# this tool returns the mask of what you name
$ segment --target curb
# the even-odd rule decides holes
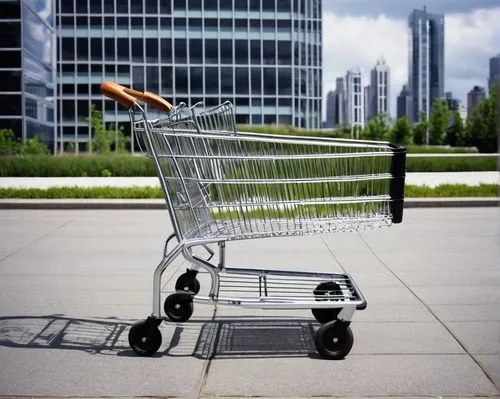
[[[106,210],[118,210],[135,209],[139,210],[158,209],[165,209],[166,205],[164,199],[47,199],[0,199],[0,209],[39,209],[46,210],[50,209],[59,210],[76,210],[83,209]],[[496,207],[500,205],[500,197],[478,197],[476,198],[413,198],[405,199],[404,208],[437,208],[460,207]]]

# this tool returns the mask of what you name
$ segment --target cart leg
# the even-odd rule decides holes
[[[178,244],[169,254],[164,257],[162,261],[155,270],[153,278],[153,311],[151,315],[152,318],[161,318],[161,281],[162,275],[168,266],[179,254],[182,250],[183,246],[184,245]]]

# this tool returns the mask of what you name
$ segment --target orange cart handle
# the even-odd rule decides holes
[[[125,108],[130,109],[136,104],[136,100],[142,101],[164,112],[170,112],[172,106],[169,102],[157,95],[147,91],[143,92],[131,89],[113,82],[105,82],[100,85],[100,90],[103,95],[116,101]]]

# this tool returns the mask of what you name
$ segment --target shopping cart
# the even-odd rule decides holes
[[[153,291],[153,312],[148,318],[133,325],[129,333],[129,345],[140,355],[149,356],[158,351],[162,340],[159,326],[164,318],[178,323],[187,321],[193,313],[193,302],[267,309],[310,309],[321,326],[315,333],[314,341],[318,351],[324,358],[339,359],[349,354],[353,344],[353,335],[349,325],[355,310],[366,308],[366,300],[350,275],[300,270],[226,267],[225,248],[228,241],[236,240],[356,231],[389,226],[402,221],[406,149],[388,143],[318,137],[303,137],[237,132],[232,105],[228,102],[204,111],[181,104],[175,107],[155,94],[138,92],[110,82],[101,84],[101,92],[128,108],[134,133],[143,151],[154,162],[165,197],[174,232],[166,241],[163,259],[154,272]],[[163,306],[166,318],[161,313],[161,277],[166,268],[181,254],[191,265],[176,281],[174,292],[166,297]],[[201,296],[197,275],[203,269],[212,277],[208,296]],[[149,120],[145,109],[138,104],[138,99],[165,112],[165,118]],[[202,246],[209,252],[208,260],[195,254],[192,249]],[[210,262],[214,253],[209,244],[218,244],[219,259],[217,263]],[[174,239],[178,242],[169,250],[169,243]]]

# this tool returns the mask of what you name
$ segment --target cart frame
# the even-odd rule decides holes
[[[174,108],[165,100],[151,93],[132,90],[111,82],[101,84],[101,93],[128,108],[132,126],[144,141],[139,145],[155,164],[174,232],[166,239],[162,260],[155,269],[153,277],[153,311],[147,319],[134,325],[129,334],[129,344],[138,354],[149,356],[155,353],[161,344],[161,334],[157,326],[164,320],[161,310],[161,285],[162,275],[171,263],[181,254],[192,266],[177,280],[175,293],[165,299],[164,309],[169,320],[179,322],[187,321],[193,312],[193,303],[218,304],[250,308],[293,309],[311,309],[317,320],[323,324],[315,336],[316,347],[322,356],[333,359],[343,358],[351,350],[353,338],[349,325],[355,311],[366,308],[367,302],[351,276],[346,273],[331,273],[285,269],[245,268],[225,267],[226,242],[230,240],[318,233],[333,229],[321,216],[315,216],[320,222],[308,225],[306,218],[291,227],[283,227],[283,215],[262,225],[252,225],[253,222],[245,219],[264,203],[253,198],[234,202],[221,200],[219,207],[230,214],[239,207],[247,212],[234,232],[208,214],[209,204],[205,194],[209,191],[201,185],[215,185],[221,198],[225,192],[221,187],[225,184],[267,186],[286,184],[344,184],[344,182],[385,180],[390,182],[385,195],[336,199],[342,205],[358,206],[366,201],[373,203],[382,214],[369,215],[367,219],[352,216],[346,217],[346,223],[353,220],[347,229],[363,223],[369,228],[381,224],[402,223],[406,149],[383,142],[254,134],[237,134],[231,104],[227,102],[197,115],[195,107],[188,108],[184,103]],[[231,152],[220,154],[197,154],[200,148],[197,142],[202,141],[205,151],[210,140],[219,140],[229,146],[257,143],[265,143],[298,146],[305,144],[346,146],[362,148],[368,152],[343,155],[334,153],[281,156],[288,161],[319,158],[390,157],[390,170],[380,175],[356,176],[349,179],[332,177],[255,179],[232,177],[225,179],[221,171],[213,171],[218,162],[242,162]],[[196,186],[201,198],[198,203],[193,204],[182,162],[186,159],[193,163],[196,170]],[[198,296],[199,286],[195,276],[201,270],[207,271],[212,279],[208,296]],[[137,104],[138,99],[167,113],[166,119],[154,121],[148,120],[146,109]],[[304,204],[302,200],[282,202],[267,199],[265,205],[281,212],[277,205],[284,207],[285,213]],[[185,208],[192,212],[193,227],[185,219],[182,226],[176,212]],[[280,159],[275,153],[257,156],[245,155],[244,160]],[[185,196],[181,202],[172,196],[172,179]],[[166,177],[162,157],[168,159],[175,178]],[[210,256],[205,260],[193,253],[193,248],[202,246]],[[211,263],[214,252],[208,245],[218,244],[218,264]],[[252,297],[226,295],[243,291],[257,293]],[[155,148],[163,144],[169,153],[160,157]],[[316,209],[324,204],[319,199],[305,204]],[[178,143],[183,140],[190,140],[191,152]],[[161,132],[166,143],[155,141],[157,132]],[[384,153],[369,152],[377,146],[383,147]],[[168,245],[174,240],[178,242],[170,250]]]

